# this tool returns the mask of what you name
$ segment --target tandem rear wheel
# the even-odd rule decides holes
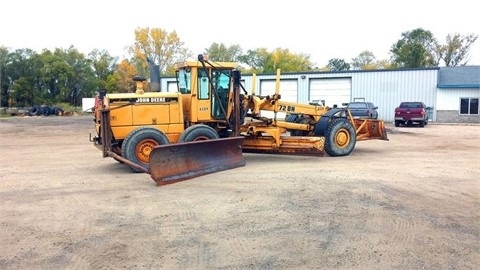
[[[197,124],[192,126],[191,126],[184,130],[180,136],[178,140],[178,142],[188,142],[204,140],[219,139],[219,136],[216,130],[211,127],[207,125],[203,124]]]
[[[346,156],[350,154],[354,149],[356,142],[356,132],[354,127],[351,122],[344,118],[332,118],[331,122],[328,125],[325,134],[325,141],[324,146],[325,152],[331,156]]]

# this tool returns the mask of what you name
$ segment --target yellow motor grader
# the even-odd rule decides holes
[[[277,71],[275,94],[264,96],[257,95],[253,86],[250,95],[240,83],[241,76],[236,63],[228,62],[212,62],[199,55],[197,61],[188,61],[177,64],[176,75],[178,92],[153,92],[144,90],[145,78],[135,77],[137,87],[135,93],[108,94],[103,90],[95,97],[95,106],[93,111],[96,135],[91,140],[103,153],[103,157],[111,157],[120,162],[128,165],[136,172],[146,172],[159,186],[219,171],[245,166],[244,152],[286,154],[345,156],[352,152],[357,141],[375,139],[388,140],[383,120],[353,118],[346,108],[331,108],[318,104],[301,104],[283,101],[280,94],[280,71]],[[261,116],[261,111],[272,111],[275,116],[271,118]],[[286,113],[285,119],[277,119],[277,113]]]

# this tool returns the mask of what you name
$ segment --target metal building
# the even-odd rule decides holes
[[[394,122],[394,109],[403,101],[421,101],[431,108],[428,113],[430,121],[441,122],[480,123],[479,105],[480,93],[480,66],[463,66],[457,67],[383,70],[324,72],[285,73],[280,76],[280,90],[281,98],[285,100],[299,103],[320,102],[329,107],[338,106],[359,99],[372,102],[378,107],[379,118],[387,122]],[[253,85],[256,93],[262,95],[271,95],[275,92],[276,74],[264,74],[255,76],[255,82],[251,81],[254,76],[250,74],[244,74],[241,79],[245,88],[251,93]],[[162,78],[162,89],[169,91],[177,91],[175,78],[171,77]],[[267,117],[273,116],[273,112],[265,112]],[[277,117],[281,118],[283,116],[277,113]]]

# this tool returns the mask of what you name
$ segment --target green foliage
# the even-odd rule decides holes
[[[344,59],[334,58],[332,59],[330,59],[327,65],[327,68],[331,71],[345,71],[350,70],[350,64],[345,61]]]
[[[94,50],[86,56],[72,46],[67,49],[57,48],[53,51],[45,50],[39,53],[27,48],[11,51],[0,45],[0,106],[30,106],[42,104],[49,105],[61,103],[75,107],[80,106],[82,97],[93,97],[98,90],[105,89],[109,92],[132,92],[135,88],[132,78],[137,75],[149,78],[148,59],[159,65],[162,75],[174,75],[175,68],[174,64],[194,56],[185,46],[175,31],[170,32],[157,28],[138,28],[135,32],[135,43],[128,49],[133,58],[120,61],[105,51]],[[411,68],[437,66],[442,59],[446,66],[466,65],[469,60],[469,53],[478,36],[473,34],[463,35],[457,33],[447,35],[445,44],[440,45],[430,32],[420,28],[402,33],[402,37],[391,47],[391,61],[383,60],[377,61],[372,52],[365,50],[353,59],[351,65],[342,59],[332,58],[322,70],[340,71],[354,69],[367,69],[409,67]],[[265,48],[250,49],[244,53],[239,45],[226,46],[222,43],[212,43],[205,51],[212,61],[238,62],[245,73],[275,73],[278,68],[283,72],[301,72],[319,70],[311,64],[309,55],[292,53],[288,49],[278,48],[271,51]]]
[[[36,95],[35,91],[38,86],[38,80],[36,80],[37,76],[35,76],[38,63],[35,59],[36,54],[33,50],[27,49],[20,49],[10,53],[7,57],[7,63],[5,66],[6,73],[5,80],[9,81],[8,89],[6,97],[9,102],[9,105],[14,106],[30,106],[41,98],[41,92]]]
[[[5,47],[1,46],[0,49],[0,108],[6,106],[7,102],[7,93],[9,85],[8,84],[6,73],[6,64],[8,60],[9,50]]]
[[[372,52],[365,50],[360,53],[357,57],[352,59],[352,63],[351,64],[353,68],[359,70],[363,70],[374,69],[375,67],[376,58]]]
[[[77,106],[81,105],[81,98],[86,97],[92,97],[98,85],[98,81],[94,74],[94,70],[92,65],[92,61],[88,59],[73,46],[68,49],[57,49],[53,52],[48,50],[43,50],[40,54],[28,49],[22,49],[7,53],[6,59],[2,67],[2,83],[3,87],[2,98],[4,105],[8,99],[8,106],[31,106],[41,104],[50,105],[59,102],[65,102]]]
[[[85,55],[71,46],[68,50],[56,49],[55,53],[61,56],[70,68],[68,69],[70,73],[65,75],[65,80],[61,82],[60,93],[61,100],[65,100],[71,104],[77,106],[81,105],[81,99],[84,97],[92,97],[98,84],[95,78],[91,60],[85,57]],[[72,74],[71,77],[67,75]]]
[[[392,55],[392,61],[397,67],[412,68],[416,68],[438,66],[439,59],[436,54],[436,50],[438,43],[431,32],[420,28],[418,28],[413,30],[402,33],[402,38],[393,45],[390,51]]]
[[[267,59],[267,61],[264,67],[264,72],[272,73],[279,69],[283,72],[295,72],[308,71],[312,70],[312,64],[309,59],[309,56],[304,54],[296,54],[292,53],[287,49],[276,48]]]
[[[118,63],[118,58],[111,56],[106,50],[100,51],[96,49],[88,54],[89,59],[91,59],[93,67],[93,72],[96,79],[97,87],[94,88],[101,89],[105,89],[106,87],[108,78],[118,66],[117,61]]]
[[[41,103],[42,101],[37,97],[36,99],[34,88],[28,78],[24,77],[20,77],[19,79],[15,80],[10,89],[10,93],[11,97],[14,101],[12,105],[16,107],[24,107],[31,106],[36,103]]]
[[[239,56],[238,59],[239,62],[244,64],[247,65],[252,73],[257,73],[259,74],[264,72],[264,68],[269,57],[269,53],[266,48],[258,48],[254,50],[248,50],[246,53]]]
[[[205,49],[205,54],[207,54],[209,59],[209,60],[219,62],[238,62],[239,57],[242,55],[242,50],[240,46],[238,45],[232,45],[228,47],[222,43],[218,44],[219,43],[212,43],[209,48]]]
[[[310,60],[310,56],[303,54],[298,54],[292,53],[287,49],[278,48],[270,52],[265,48],[258,48],[254,50],[249,50],[244,54],[238,56],[238,62],[244,64],[250,68],[249,71],[259,74],[264,73],[275,73],[278,68],[283,72],[293,72],[310,71],[313,69],[313,65]]]

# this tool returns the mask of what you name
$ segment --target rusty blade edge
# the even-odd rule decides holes
[[[152,174],[151,177],[159,186],[164,185],[170,184],[182,181],[187,180],[201,176],[218,172],[236,168],[241,167],[246,165],[246,161],[242,160],[234,164],[213,166],[208,168],[202,169],[174,175],[172,175],[160,178],[154,177]]]

